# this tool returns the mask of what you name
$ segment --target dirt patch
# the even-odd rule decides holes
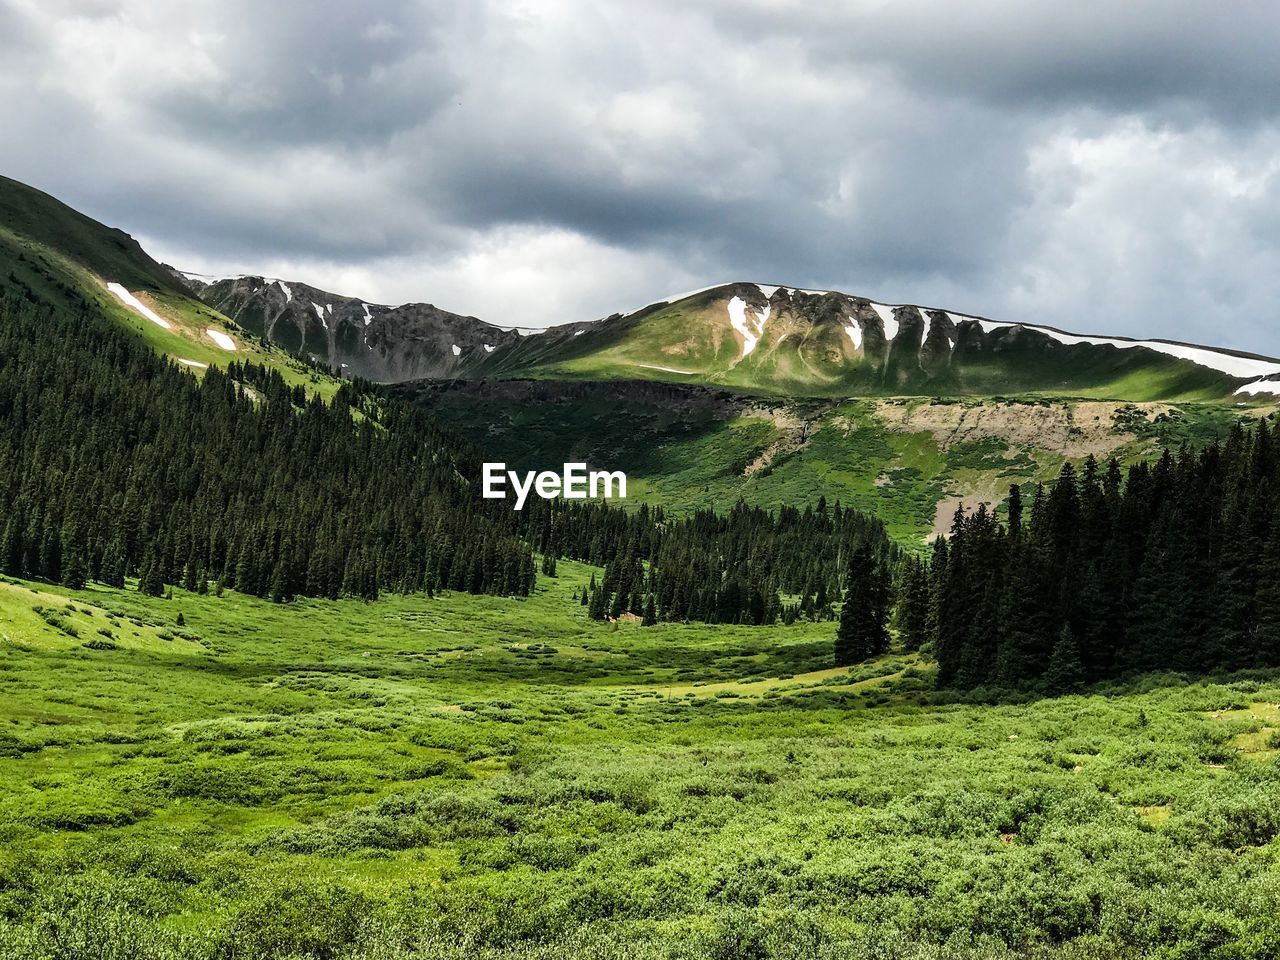
[[[940,536],[949,536],[957,508],[962,507],[966,516],[972,513],[981,505],[985,504],[990,512],[1000,498],[990,493],[971,493],[962,495],[948,496],[938,502],[933,525],[929,539],[933,540]]]
[[[899,432],[930,432],[942,450],[959,443],[998,437],[1013,446],[1033,446],[1075,460],[1091,454],[1102,459],[1137,439],[1136,434],[1115,427],[1115,413],[1121,406],[1135,406],[1150,419],[1171,409],[1168,404],[1150,403],[1133,405],[1102,401],[1091,401],[1045,405],[1025,403],[947,404],[903,404],[881,401],[876,404],[876,415],[888,429]]]
[[[744,416],[767,420],[772,423],[779,436],[756,457],[743,471],[743,475],[749,477],[773,463],[777,460],[798,450],[806,443],[810,435],[810,422],[797,417],[781,408],[752,407],[744,412]]]

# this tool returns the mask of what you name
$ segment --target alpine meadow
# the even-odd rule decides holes
[[[0,960],[1273,960],[1280,955],[1280,359],[1274,342],[1280,184],[1271,56],[1244,36],[1274,37],[1280,19],[1254,12],[1225,33],[1221,9],[1083,11],[1055,0],[1039,7],[775,3],[535,4],[207,4],[201,13],[144,0],[0,3],[0,297]]]

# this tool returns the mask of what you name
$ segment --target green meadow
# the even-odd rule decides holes
[[[897,653],[852,669],[831,669],[832,623],[767,628],[593,623],[571,597],[592,570],[564,560],[527,601],[454,595],[278,605],[233,594],[155,599],[99,587],[78,591],[12,580],[0,582],[0,950],[4,958],[222,958],[806,958],[1269,958],[1280,954],[1280,676],[1256,673],[1198,681],[1162,674],[1055,700],[957,699],[934,691],[927,661]]]

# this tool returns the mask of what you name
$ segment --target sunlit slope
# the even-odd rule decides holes
[[[1137,401],[1225,399],[1250,383],[1280,374],[1280,361],[1231,351],[1156,340],[1138,342],[1115,337],[1081,336],[1031,324],[999,322],[915,305],[888,305],[833,291],[809,291],[736,282],[595,323],[555,328],[498,350],[470,371],[470,375],[570,379],[642,379],[725,386],[749,392],[789,396],[1038,394]],[[1257,394],[1246,391],[1235,398],[1248,401]]]
[[[46,194],[11,179],[0,177],[0,292],[33,298],[78,312],[91,304],[138,334],[153,347],[199,374],[205,367],[236,361],[250,361],[278,368],[287,380],[326,394],[336,389],[337,381],[315,371],[257,337],[198,300],[176,283],[170,271],[147,255],[134,239],[121,231],[96,222]]]

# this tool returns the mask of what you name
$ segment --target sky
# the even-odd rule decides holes
[[[239,0],[0,0],[0,169],[136,236],[153,256],[192,272],[277,275],[376,302],[424,301],[501,324],[537,326],[601,317],[712,283],[741,280],[826,289],[1092,333],[1166,337],[1280,355],[1280,114],[1280,4],[1264,1],[936,0],[704,0],[468,2]]]

